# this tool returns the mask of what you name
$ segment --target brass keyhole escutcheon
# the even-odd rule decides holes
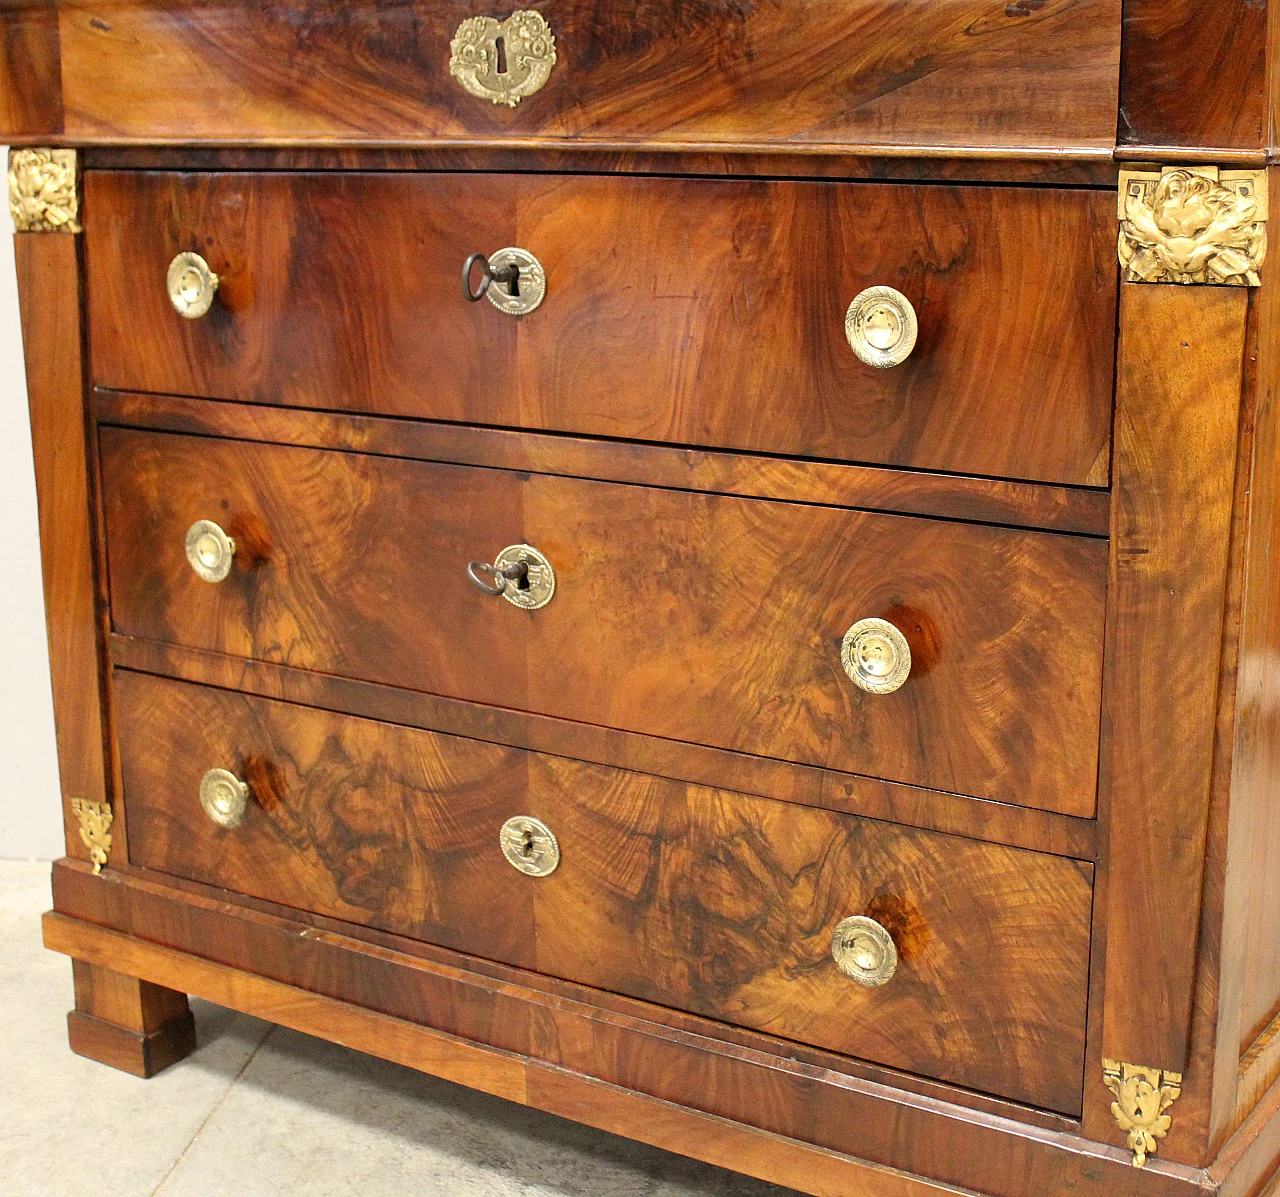
[[[179,314],[189,319],[196,319],[205,315],[210,309],[219,285],[219,279],[202,256],[193,252],[181,252],[172,259],[167,274],[167,288],[172,305]]]
[[[849,628],[842,642],[841,661],[846,674],[860,689],[873,694],[889,694],[899,689],[908,678],[911,668],[911,652],[906,638],[895,625],[881,618],[868,618],[858,621]]]
[[[482,99],[514,108],[521,100],[536,93],[546,82],[557,59],[554,36],[546,20],[535,10],[519,10],[503,21],[490,17],[470,17],[460,24],[450,44],[449,70],[467,92]]]
[[[537,610],[547,605],[555,594],[556,576],[550,562],[540,551],[529,545],[522,544],[505,547],[497,556],[493,564],[475,560],[468,562],[467,574],[472,583],[489,595],[502,597],[514,605],[527,610]]]
[[[535,818],[527,816],[516,816],[506,821],[500,830],[499,839],[502,851],[509,863],[519,871],[529,876],[544,877],[555,871],[560,861],[560,851],[557,839],[546,824]]]
[[[492,304],[505,314],[519,316],[530,314],[542,303],[547,291],[546,273],[538,259],[528,252],[515,246],[500,250],[488,257],[481,253],[473,253],[465,260],[462,270],[463,296],[472,303],[487,297]],[[473,289],[471,282],[479,268],[479,285]]]
[[[236,550],[236,543],[215,521],[197,520],[188,530],[185,540],[185,551],[191,568],[203,580],[213,583],[222,582],[230,572]]]
[[[891,935],[879,922],[867,916],[851,916],[840,921],[833,932],[831,950],[833,960],[845,975],[863,987],[874,988],[887,983],[893,976],[898,964],[898,953]]]
[[[215,768],[208,771],[202,778],[199,789],[199,798],[204,811],[215,824],[228,829],[236,827],[243,821],[246,812],[250,790],[249,786],[227,769]]]
[[[916,344],[918,327],[914,308],[906,296],[892,287],[876,286],[862,291],[851,303],[846,313],[845,326],[846,336],[856,356],[867,365],[879,368],[889,368],[900,364],[910,355]]]

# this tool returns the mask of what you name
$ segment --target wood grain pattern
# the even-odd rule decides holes
[[[1109,1057],[1182,1072],[1187,1062],[1213,754],[1248,296],[1230,289],[1129,286],[1122,288],[1112,553],[1104,707],[1103,808],[1107,821],[1108,910],[1104,1052]]]
[[[1068,190],[537,176],[304,174],[202,175],[96,171],[86,178],[86,218],[94,379],[108,387],[748,450],[1080,485],[1105,485],[1108,479],[1115,299],[1114,203],[1103,193]],[[918,310],[921,337],[907,363],[884,371],[859,363],[845,340],[844,311],[857,292],[877,283],[897,286]],[[520,244],[548,270],[548,299],[520,321],[462,298],[458,278],[468,253]],[[163,282],[170,259],[196,245],[222,279],[215,308],[202,320],[187,321],[172,311]]]
[[[470,96],[448,75],[449,42],[460,22],[477,11],[470,1],[381,0],[357,6],[288,0],[157,3],[107,0],[95,4],[59,3],[67,134],[82,141],[375,142],[570,140],[601,144],[994,147],[1043,153],[1049,147],[1082,153],[1111,147],[1114,137],[1120,42],[1120,0],[1057,0],[1025,6],[954,0],[906,6],[891,0],[843,0],[761,5],[724,4],[713,0],[622,9],[596,0],[545,0],[537,6],[555,33],[559,62],[542,91],[511,110]]]
[[[63,131],[60,48],[57,7],[54,0],[22,0],[6,5],[0,17],[0,130],[10,140],[61,135]]]
[[[1108,157],[1074,158],[1046,151],[1046,158],[1031,157],[860,155],[846,150],[832,154],[773,151],[724,153],[587,149],[581,146],[552,148],[533,143],[518,147],[416,148],[268,146],[236,147],[125,145],[90,145],[83,149],[85,170],[272,171],[465,171],[486,173],[536,170],[563,173],[822,178],[847,181],[902,181],[931,180],[958,183],[1015,183],[1083,187],[1115,187],[1120,166]]]
[[[1109,533],[1110,493],[1103,490],[1063,487],[722,452],[379,417],[302,410],[139,393],[97,391],[94,411],[100,424],[338,450],[718,493],[923,515],[1103,536]]]
[[[131,820],[131,862],[289,905],[399,933],[1071,1113],[1079,1098],[1092,873],[1086,865],[656,779],[129,674],[116,679],[125,793]],[[876,991],[851,985],[829,959],[831,931],[840,918],[866,912],[888,926],[900,949],[899,975]],[[545,879],[526,878],[502,860],[497,834],[505,819],[521,812],[541,818],[557,833],[563,856],[557,872]],[[221,832],[197,802],[200,777],[213,766],[232,768],[250,782],[254,802],[239,828]]]
[[[82,864],[60,863],[54,871],[55,908],[67,914],[46,917],[46,943],[85,958],[100,952],[121,967],[202,993],[187,967],[195,963],[217,977],[235,969],[476,1042],[532,1058],[534,1063],[589,1077],[817,1147],[906,1170],[977,1193],[1009,1197],[1215,1197],[1202,1171],[1156,1163],[1135,1171],[1127,1153],[1062,1131],[1047,1130],[798,1063],[781,1054],[757,1052],[662,1027],[668,1012],[623,1016],[531,986],[541,983],[535,975],[491,981],[462,960],[450,965],[367,944],[284,917],[257,913],[228,904],[220,891],[176,893],[171,886],[113,870],[95,879]],[[251,995],[228,980],[209,996],[235,1008]],[[310,1003],[302,996],[297,1003],[281,1002],[280,1022],[287,1022]],[[389,1030],[381,1042],[396,1042]]]
[[[78,959],[72,961],[75,986],[75,1009],[68,1014],[69,1043],[74,1052],[146,1079],[190,1054],[196,1047],[195,1025],[184,993]]]
[[[104,698],[100,676],[99,627],[90,515],[90,485],[81,340],[80,277],[77,238],[66,234],[27,233],[14,236],[39,517],[45,605],[58,759],[68,854],[83,859],[89,857],[68,802],[75,796],[103,803],[109,795],[104,750]]]
[[[1106,545],[1090,539],[500,471],[106,428],[100,432],[114,627],[118,632],[449,696],[1078,815],[1093,811]],[[894,695],[864,695],[844,675],[838,648],[853,621],[874,615],[896,620],[913,647],[913,677]],[[557,569],[557,596],[541,611],[525,612],[474,588],[464,565],[520,542],[538,545]],[[185,529],[197,518],[217,518],[242,545],[230,578],[215,587],[197,578],[184,557]]]
[[[1217,149],[1250,151],[1262,156],[1270,142],[1270,105],[1266,94],[1267,4],[1258,0],[1124,0],[1118,144],[1143,149],[1169,149],[1174,155],[1182,146],[1206,151],[1210,157]]]
[[[528,1057],[499,1050],[179,952],[50,912],[44,919],[45,943],[55,950],[126,962],[142,974],[178,978],[197,995],[263,1019],[588,1125],[821,1197],[841,1197],[854,1190],[865,1197],[973,1197],[971,1192],[877,1165],[607,1083]],[[1195,1189],[1184,1189],[1179,1197],[1188,1197]]]
[[[114,635],[111,639],[112,660],[120,667],[398,724],[564,756],[583,761],[762,796],[1087,861],[1096,856],[1096,823],[1092,820],[893,783],[878,779],[515,711],[136,638]]]

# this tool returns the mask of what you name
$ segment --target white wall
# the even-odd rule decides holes
[[[0,217],[0,858],[52,858],[64,854],[39,554],[35,491],[11,231],[7,217]]]

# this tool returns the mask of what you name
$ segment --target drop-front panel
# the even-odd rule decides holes
[[[57,863],[46,941],[75,960],[74,1050],[146,1076],[192,1050],[191,993],[503,1096],[824,1197],[1273,1197],[1280,1157],[1280,923],[1273,864],[1280,849],[1277,289],[1267,251],[1278,0],[862,0],[621,6],[555,0],[524,10],[417,1],[17,0],[0,11],[0,128],[9,140],[69,860]]]

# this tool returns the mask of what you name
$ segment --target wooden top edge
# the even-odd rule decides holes
[[[1168,165],[1181,163],[1210,164],[1260,168],[1268,164],[1270,156],[1266,150],[1249,150],[1221,147],[1186,146],[1121,145],[1116,148],[1114,157],[1117,162],[1126,164],[1138,162]]]
[[[471,150],[583,151],[588,152],[806,156],[986,160],[1111,162],[1117,157],[1111,144],[1061,146],[906,144],[787,141],[733,142],[522,137],[518,138],[444,138],[410,139],[386,138],[160,139],[109,136],[78,138],[64,135],[14,136],[10,140],[13,147],[38,146],[82,148],[97,147],[156,147],[194,149],[307,149],[456,151]],[[1242,157],[1240,151],[1224,151],[1234,155],[1232,162]]]

